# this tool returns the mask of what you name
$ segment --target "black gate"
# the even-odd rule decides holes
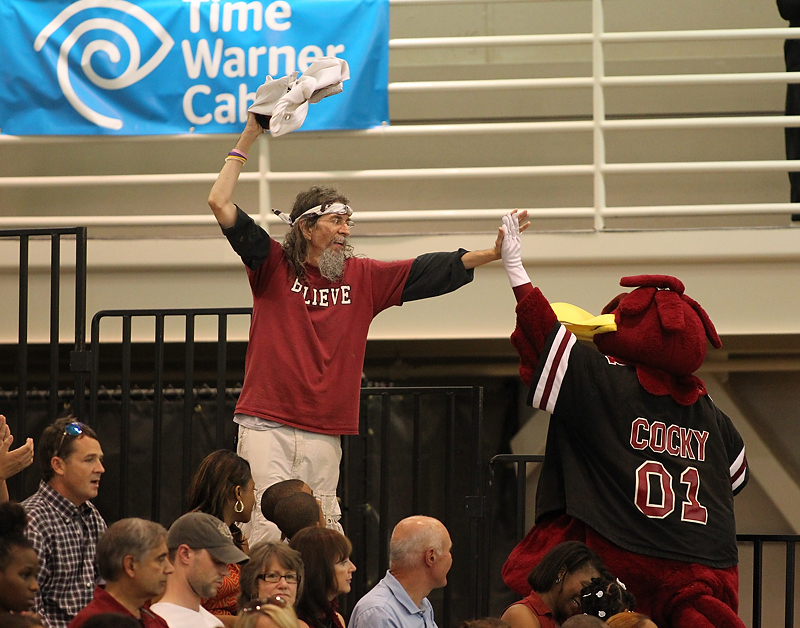
[[[105,512],[113,509],[118,518],[138,516],[168,524],[182,513],[183,499],[198,462],[212,450],[233,446],[232,402],[239,390],[227,386],[228,358],[228,324],[231,317],[251,315],[251,308],[201,308],[197,309],[107,310],[95,313],[91,326],[91,372],[88,423],[97,428],[102,441],[110,444],[105,459],[117,462],[116,468],[110,465],[117,487],[115,504],[106,504]],[[195,384],[196,321],[203,316],[216,319],[217,338],[215,344],[216,359],[214,387]],[[133,320],[153,321],[153,338],[135,344],[150,351],[153,366],[151,383],[146,387],[132,385]],[[168,319],[176,319],[184,330],[181,387],[165,381],[165,327]],[[120,342],[109,360],[103,360],[100,327],[103,321],[120,324]],[[209,437],[194,442],[199,427]],[[100,375],[102,365],[104,372],[105,385],[101,386]],[[149,490],[144,489],[149,476]],[[165,424],[166,417],[173,419]]]
[[[16,369],[17,387],[9,396],[16,397],[16,414],[7,417],[16,443],[23,443],[27,437],[38,437],[45,425],[55,419],[59,413],[59,396],[73,398],[70,390],[65,395],[59,386],[63,381],[60,354],[60,303],[62,282],[69,269],[62,268],[61,257],[61,245],[64,238],[75,238],[74,299],[74,343],[69,356],[69,367],[74,384],[74,412],[79,415],[83,414],[85,399],[86,378],[88,371],[85,357],[87,232],[85,228],[0,230],[0,238],[19,240],[18,307],[18,338],[16,352]],[[29,331],[31,264],[31,240],[50,239],[49,340],[49,377],[46,390],[32,391],[29,386]],[[11,480],[9,488],[13,495],[22,497],[35,490],[36,470],[28,469]],[[41,425],[31,425],[29,421],[28,400],[33,394],[47,398],[47,416]],[[6,300],[10,295],[2,295]]]
[[[441,625],[450,626],[486,614],[487,594],[484,576],[486,569],[483,484],[486,466],[481,445],[483,413],[483,390],[479,387],[416,387],[362,388],[360,436],[346,438],[340,491],[343,501],[343,524],[354,545],[354,559],[361,569],[354,574],[354,600],[370,590],[388,569],[388,544],[392,529],[402,518],[415,514],[434,516],[445,524],[453,540],[453,567],[448,577],[448,586],[429,595]]]

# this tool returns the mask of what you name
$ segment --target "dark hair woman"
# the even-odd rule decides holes
[[[24,508],[17,503],[7,502],[0,505],[0,613],[16,612],[16,613],[28,611],[34,606],[36,593],[39,589],[37,579],[39,564],[38,558],[32,544],[25,535],[27,520]]]
[[[248,552],[247,542],[236,523],[246,523],[250,520],[255,502],[254,482],[252,478],[249,462],[229,450],[218,450],[210,454],[202,461],[195,474],[187,493],[187,511],[203,512],[215,516],[228,526],[237,546],[244,551]],[[202,600],[203,607],[220,618],[226,626],[233,626],[238,610],[237,601],[240,591],[239,583],[241,567],[235,564],[228,565],[229,575],[223,580],[216,597]]]
[[[569,541],[555,546],[530,573],[528,580],[532,590],[528,597],[508,607],[501,617],[514,628],[556,628],[569,617],[581,612],[580,600],[582,589],[591,583],[592,579],[606,575],[610,576],[605,566],[595,552],[584,544],[576,541]]]
[[[310,527],[298,531],[291,540],[290,547],[300,552],[305,568],[305,581],[302,594],[296,606],[298,618],[308,624],[309,628],[344,628],[343,618],[338,612],[337,596],[350,592],[352,575],[356,568],[350,560],[352,545],[346,537],[337,531],[320,527]]]

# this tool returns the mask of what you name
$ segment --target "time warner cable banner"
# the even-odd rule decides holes
[[[302,73],[317,57],[334,56],[348,61],[351,77],[340,94],[313,104],[302,130],[352,129],[369,128],[388,120],[388,0],[136,0],[80,0],[76,1],[0,0],[0,133],[12,135],[145,135],[191,133],[238,133],[243,127],[257,89],[270,74],[275,80],[295,71]]]

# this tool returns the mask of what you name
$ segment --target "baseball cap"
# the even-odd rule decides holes
[[[169,529],[167,539],[167,545],[170,550],[175,549],[182,545],[186,545],[193,549],[206,549],[214,559],[227,564],[242,563],[246,562],[250,559],[246,554],[236,547],[229,529],[221,520],[207,513],[192,512],[184,515],[175,521]]]

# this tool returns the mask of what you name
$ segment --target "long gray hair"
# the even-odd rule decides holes
[[[292,267],[298,279],[305,279],[305,263],[308,253],[308,243],[302,231],[303,225],[313,229],[320,216],[310,216],[298,221],[298,217],[308,210],[322,204],[338,203],[349,204],[349,200],[335,188],[315,186],[298,194],[295,200],[290,216],[293,222],[291,229],[284,238],[283,247],[288,262]],[[346,258],[353,257],[353,247],[349,244],[344,247],[343,251]]]

